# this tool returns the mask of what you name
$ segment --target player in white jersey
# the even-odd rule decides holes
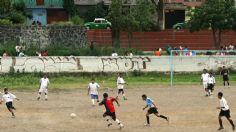
[[[94,78],[92,78],[92,79],[88,86],[88,96],[90,93],[92,105],[95,106],[95,101],[96,99],[98,103],[99,102],[98,91],[98,90],[100,87],[98,83],[96,83]]]
[[[125,97],[124,89],[124,85],[127,84],[124,80],[120,72],[119,75],[117,79],[117,86],[118,92],[117,97],[118,99],[119,94],[122,93],[123,99],[126,100],[128,99]]]
[[[232,126],[233,131],[235,130],[235,126],[231,118],[230,114],[230,110],[226,100],[223,96],[223,93],[221,92],[219,92],[218,95],[220,107],[217,107],[217,109],[220,109],[220,112],[218,117],[219,121],[220,128],[217,130],[221,130],[225,128],[223,126],[222,119],[220,119],[224,116],[225,116]]]
[[[41,93],[44,93],[45,95],[45,99],[47,102],[48,98],[48,87],[50,83],[48,78],[47,77],[46,73],[43,77],[43,78],[40,79],[40,83],[39,88],[37,100],[40,100],[41,96]]]
[[[4,95],[3,93],[1,102],[3,102],[3,100],[6,104],[7,108],[9,111],[10,112],[11,112],[13,119],[15,116],[15,115],[13,111],[13,110],[17,110],[16,109],[13,105],[13,101],[14,99],[19,100],[14,94],[8,92],[8,88],[4,88]]]
[[[204,90],[205,88],[206,95],[208,95],[208,93],[207,86],[208,88],[207,83],[209,75],[209,72],[208,74],[206,69],[203,69],[203,72],[201,76],[201,81],[203,85]]]
[[[207,82],[207,88],[208,92],[207,95],[209,96],[213,94],[214,88],[216,81],[215,83],[215,79],[211,72],[210,72]]]

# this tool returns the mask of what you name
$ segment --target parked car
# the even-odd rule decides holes
[[[172,28],[176,30],[184,29],[188,28],[188,27],[187,23],[183,22],[184,23],[178,23],[174,24]]]
[[[111,22],[110,22],[107,20],[103,18],[95,18],[93,22],[88,22],[83,25],[88,29],[111,29]]]

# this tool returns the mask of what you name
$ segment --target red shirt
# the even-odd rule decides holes
[[[113,103],[115,100],[116,99],[112,97],[108,97],[108,98],[103,100],[100,104],[100,105],[104,105],[107,111],[107,112],[114,113],[115,112],[115,108],[113,104]]]

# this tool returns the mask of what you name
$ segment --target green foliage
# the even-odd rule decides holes
[[[104,2],[101,2],[99,3],[95,6],[94,7],[89,9],[86,13],[82,15],[84,19],[86,22],[90,22],[94,20],[94,18],[105,18],[108,14],[108,6],[106,6],[105,7]]]
[[[212,0],[207,0],[203,5],[193,11],[193,14],[189,22],[190,27],[190,31],[198,31],[203,29],[207,29],[211,28],[213,32],[213,35],[216,47],[219,47],[221,43],[221,35],[224,30],[232,29],[236,29],[236,22],[235,24],[236,18],[236,10],[233,3],[233,0],[216,0],[218,1]]]
[[[83,25],[84,24],[84,20],[78,16],[73,16],[75,17],[72,17],[71,21],[72,21],[74,25]]]
[[[63,0],[63,7],[67,12],[68,13],[72,16],[75,16],[78,12],[77,8],[74,2],[74,0]]]
[[[0,17],[2,17],[6,14],[12,11],[12,5],[10,0],[0,0]]]
[[[14,11],[9,14],[9,18],[12,22],[14,24],[22,24],[26,21],[26,17],[20,12],[16,11]]]
[[[12,25],[12,21],[11,21],[7,19],[0,19],[0,25],[5,25],[9,26]]]

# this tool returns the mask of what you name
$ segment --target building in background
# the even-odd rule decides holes
[[[68,21],[69,19],[69,17],[65,10],[63,8],[63,0],[13,0],[15,3],[23,1],[24,2],[28,12],[29,12],[32,14],[32,18],[28,20],[27,24],[28,23],[30,25],[37,23],[41,25],[45,25],[53,23],[51,22]]]

